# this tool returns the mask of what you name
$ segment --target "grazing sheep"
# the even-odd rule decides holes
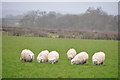
[[[38,55],[37,58],[37,60],[39,63],[43,62],[47,62],[48,61],[48,57],[49,51],[47,50],[43,50],[45,51],[41,51]]]
[[[72,48],[73,49],[69,49],[67,53],[68,60],[69,58],[70,60],[74,58],[76,54],[76,50]]]
[[[26,62],[32,62],[34,59],[34,54],[31,50],[25,49],[21,52],[21,55],[20,60]]]
[[[103,52],[99,52],[95,53],[92,57],[92,60],[93,64],[98,65],[103,64],[105,59],[105,53]]]
[[[51,51],[48,55],[48,61],[53,64],[57,63],[59,59],[59,53],[56,51]]]
[[[85,64],[87,62],[88,58],[88,54],[86,52],[82,52],[78,54],[71,60],[71,64]]]

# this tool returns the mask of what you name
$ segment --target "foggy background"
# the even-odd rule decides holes
[[[45,28],[62,29],[85,30],[105,31],[116,32],[118,28],[117,26],[117,22],[118,6],[117,2],[77,2],[79,3],[75,2],[41,2],[35,3],[37,2],[5,2],[3,3],[2,4],[2,10],[3,22],[2,26],[5,27],[36,27]]]
[[[91,38],[98,39],[118,39],[117,35],[118,29],[118,3],[116,2],[37,2],[3,2],[2,5],[2,27],[14,27],[12,28],[5,28],[3,29],[5,34],[9,35],[15,35],[20,36],[22,35],[27,36],[25,35],[30,36],[48,37],[52,37],[69,38],[83,38],[87,39]],[[22,28],[22,30],[18,29],[12,30],[9,29],[13,29],[16,28]],[[32,28],[31,30],[24,28]],[[32,32],[35,34],[30,34],[30,32]],[[39,30],[35,28],[39,28],[41,30]],[[97,33],[99,33],[98,35],[94,35]],[[102,33],[102,34],[100,33],[101,31]],[[5,32],[7,31],[8,33]],[[79,32],[82,31],[84,32]],[[87,37],[84,36],[86,35]]]

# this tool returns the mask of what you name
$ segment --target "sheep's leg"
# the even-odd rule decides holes
[[[58,63],[58,60],[55,62]]]
[[[25,62],[28,60],[24,59]]]
[[[48,62],[48,60],[45,60],[45,62]]]
[[[22,62],[25,62],[25,59],[22,59]]]
[[[25,59],[21,58],[21,61],[24,62],[24,60]]]
[[[42,62],[46,62],[43,58],[42,61]]]
[[[29,62],[32,62],[32,60],[31,58]]]
[[[100,63],[103,64],[103,62]]]
[[[83,64],[84,64],[88,61],[84,61]]]
[[[21,56],[20,59],[23,63],[24,61],[22,57]]]
[[[45,61],[48,62],[48,60]]]

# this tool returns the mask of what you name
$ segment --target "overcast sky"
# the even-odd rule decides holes
[[[83,13],[89,8],[87,7],[92,7],[96,8],[98,7],[102,7],[102,9],[106,12],[111,15],[117,15],[118,13],[118,3],[116,2],[3,2],[2,4],[2,8],[3,16],[11,14],[13,15],[17,15],[25,13],[28,11],[32,10],[36,10],[47,11],[47,12],[52,11],[59,12],[63,14],[78,14]]]

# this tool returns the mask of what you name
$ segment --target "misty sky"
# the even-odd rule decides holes
[[[63,14],[78,14],[83,13],[89,8],[87,7],[92,7],[96,8],[98,7],[102,7],[102,9],[106,12],[111,15],[117,15],[118,13],[118,3],[116,2],[3,2],[2,5],[2,16],[5,16],[10,14],[15,15],[17,15],[25,13],[28,11],[32,10],[36,10],[47,11],[47,12],[52,11],[59,12]]]

